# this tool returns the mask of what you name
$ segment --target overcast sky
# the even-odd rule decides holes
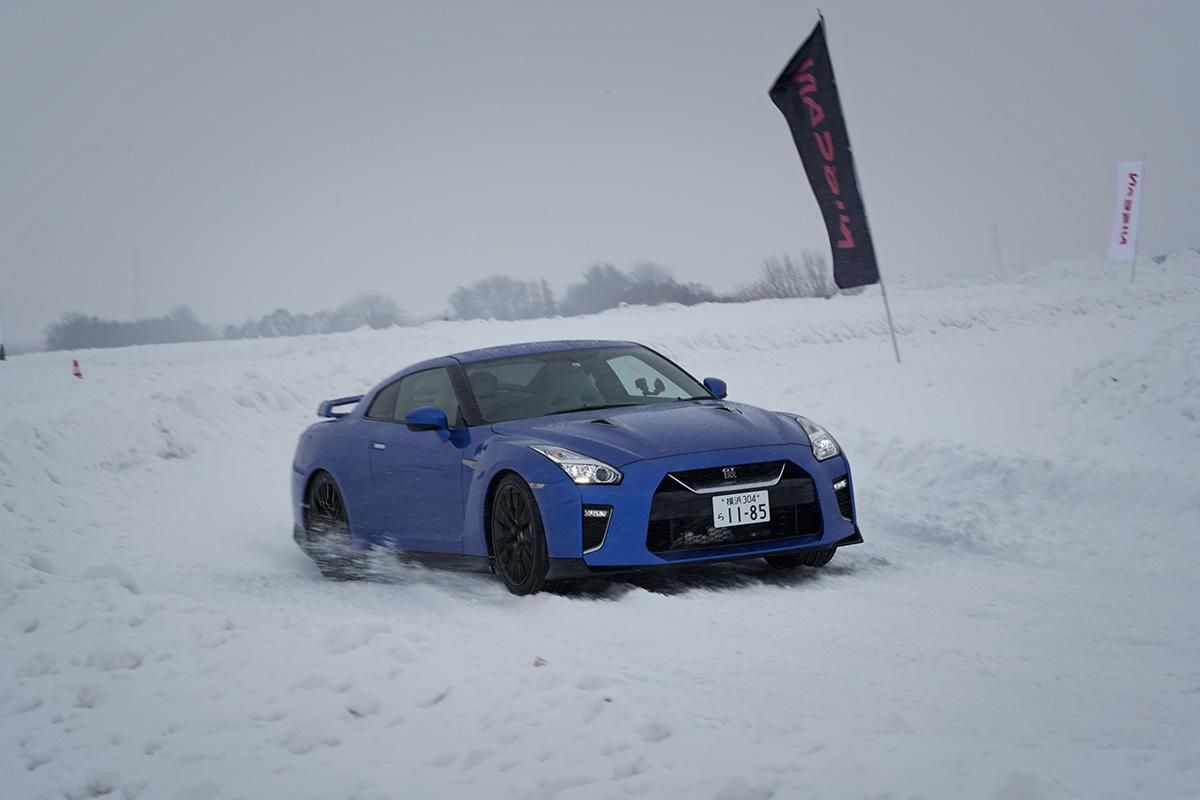
[[[800,2],[606,0],[602,2],[66,2],[0,0],[0,297],[9,344],[40,342],[42,327],[70,309],[114,317],[156,313],[183,302],[218,325],[283,306],[297,312],[328,308],[366,289],[391,294],[415,317],[440,313],[453,287],[492,274],[547,278],[559,289],[590,263],[652,260],[723,290],[749,277],[765,255],[829,246],[784,121],[766,95],[771,82],[816,21],[816,6]],[[992,267],[991,226],[998,223],[1007,262],[1032,265],[1106,250],[1118,160],[1148,155],[1141,250],[1145,255],[1200,245],[1200,2],[909,0],[905,2],[823,1],[832,53],[883,275],[976,272]],[[135,252],[140,252],[141,289],[135,286]]]

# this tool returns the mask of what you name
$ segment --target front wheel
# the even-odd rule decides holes
[[[790,554],[765,556],[764,561],[770,566],[774,568],[788,569],[800,566],[817,567],[822,567],[829,563],[836,552],[836,548],[818,548]]]
[[[490,530],[493,557],[496,571],[512,594],[526,595],[538,592],[545,585],[549,562],[543,526],[534,496],[527,483],[515,474],[508,474],[501,479],[494,494],[491,507]]]

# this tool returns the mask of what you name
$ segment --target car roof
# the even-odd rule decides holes
[[[519,355],[618,346],[643,346],[633,341],[599,340],[559,340],[553,341],[526,342],[472,350],[425,360],[408,366],[377,384],[363,396],[364,402],[359,403],[363,413],[380,390],[395,381],[412,374],[434,368],[452,366],[455,362],[466,364]]]
[[[519,343],[479,349],[452,354],[450,357],[464,364],[521,355],[618,346],[642,346],[635,342],[607,340],[556,340]]]

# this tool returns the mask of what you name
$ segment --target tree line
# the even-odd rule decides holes
[[[262,338],[343,332],[366,326],[375,330],[404,324],[406,320],[405,314],[395,300],[378,293],[365,293],[331,311],[320,311],[309,314],[293,314],[283,308],[279,308],[257,319],[248,319],[240,325],[227,325],[223,330],[223,339]]]
[[[611,264],[596,264],[586,269],[580,280],[568,286],[560,300],[556,298],[545,280],[522,281],[503,275],[492,276],[455,289],[448,298],[451,318],[511,320],[589,314],[624,305],[656,305],[675,303],[689,306],[709,302],[740,302],[776,298],[829,297],[838,292],[825,256],[816,251],[804,251],[798,260],[788,256],[768,257],[754,279],[723,295],[700,283],[678,281],[668,269],[656,264],[645,262],[625,271]]]
[[[226,325],[220,337],[187,306],[177,306],[164,316],[122,321],[108,320],[71,311],[44,330],[47,350],[62,350],[211,340],[216,339],[267,338],[348,331],[365,326],[378,329],[404,324],[404,313],[395,300],[375,292],[358,296],[332,311],[294,314],[281,307],[257,319],[248,319],[241,325]]]
[[[77,312],[66,312],[60,321],[47,326],[45,333],[46,348],[50,350],[117,347],[140,344],[202,341],[214,338],[212,331],[187,306],[176,306],[163,316],[126,321],[107,320]]]
[[[446,318],[512,320],[589,314],[624,305],[696,304],[710,302],[742,302],[773,298],[829,297],[838,292],[824,254],[805,250],[797,260],[789,256],[766,258],[756,278],[723,295],[700,283],[679,281],[665,267],[645,262],[625,271],[611,264],[592,264],[558,299],[545,279],[524,281],[498,274],[452,290],[447,300]],[[45,343],[48,350],[62,350],[223,339],[262,338],[343,332],[365,326],[376,329],[406,324],[406,314],[394,299],[375,292],[357,296],[333,310],[294,314],[283,307],[239,324],[226,325],[219,335],[186,306],[177,306],[163,316],[124,321],[110,320],[71,311],[45,329]]]

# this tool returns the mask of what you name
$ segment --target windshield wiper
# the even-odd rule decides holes
[[[549,412],[546,416],[580,412],[587,411],[591,411],[646,405],[642,403],[616,403],[612,404],[605,404],[572,408]]]

